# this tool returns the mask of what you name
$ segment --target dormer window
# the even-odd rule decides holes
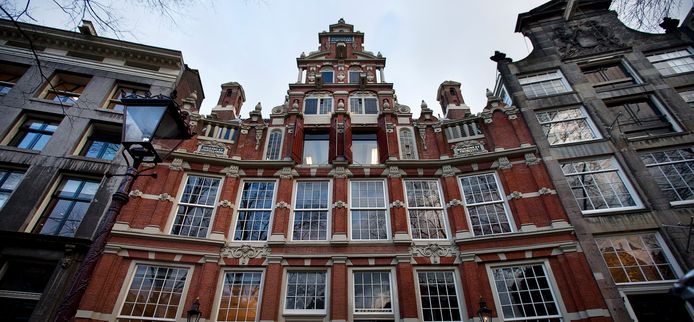
[[[350,112],[357,114],[378,114],[378,101],[376,97],[350,97]]]
[[[329,69],[325,69],[321,70],[321,77],[323,81],[324,84],[330,84],[334,83],[334,72],[333,70],[328,68]]]

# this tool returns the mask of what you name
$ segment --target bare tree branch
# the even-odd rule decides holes
[[[620,15],[622,20],[632,27],[636,29],[647,31],[658,31],[659,25],[663,20],[663,18],[668,16],[675,12],[686,2],[691,2],[691,0],[615,0],[612,5],[612,9],[616,10]]]

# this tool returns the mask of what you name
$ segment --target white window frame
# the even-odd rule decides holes
[[[431,272],[432,271],[452,271],[453,275],[456,293],[456,297],[460,311],[461,321],[467,321],[468,316],[467,309],[464,299],[465,296],[463,292],[463,285],[461,281],[460,272],[457,266],[414,266],[413,273],[414,283],[418,315],[423,320],[424,316],[421,295],[418,274],[421,271]]]
[[[417,145],[417,141],[415,133],[413,127],[408,126],[396,127],[397,133],[398,143],[400,155],[400,160],[419,160],[419,155]],[[402,144],[402,138],[401,131],[409,131],[412,136],[412,141],[413,145],[412,147],[414,158],[405,158],[404,147]]]
[[[211,123],[206,123],[203,128],[203,132],[200,136],[216,140],[233,143],[236,142],[234,138],[237,134],[238,129],[234,127],[229,125],[227,126],[219,124]],[[225,130],[230,133],[230,138],[228,139],[223,138]]]
[[[291,212],[288,229],[289,241],[296,243],[329,243],[332,238],[331,234],[332,228],[332,215],[333,183],[333,179],[321,178],[317,178],[313,179],[307,179],[297,180],[293,183],[292,200],[290,212]],[[303,240],[294,238],[294,226],[296,218],[296,211],[327,211],[326,218],[327,219],[326,226],[326,238],[323,240]],[[328,181],[328,193],[327,208],[323,209],[297,209],[296,200],[298,189],[298,184],[301,182],[320,182],[323,181]]]
[[[263,243],[270,239],[272,232],[272,228],[274,220],[274,213],[277,197],[279,183],[277,179],[263,178],[254,178],[250,179],[243,179],[240,181],[236,201],[236,205],[233,218],[231,230],[229,235],[231,242],[244,243]],[[236,240],[236,228],[238,224],[239,216],[241,211],[270,211],[270,216],[268,222],[268,228],[267,235],[265,240],[248,240],[244,239]],[[274,182],[273,192],[273,196],[270,208],[241,208],[241,202],[243,195],[245,183],[249,182]]]
[[[319,73],[321,77],[323,84],[335,84],[335,71],[333,68],[329,67],[325,67],[320,69]],[[326,82],[326,81],[323,77],[323,73],[325,72],[330,72],[332,73],[332,77],[330,80],[330,82]]]
[[[363,73],[363,69],[351,68],[348,71],[348,83],[351,84],[359,84],[361,80],[361,74]],[[359,73],[355,83],[354,79],[352,77],[352,73]]]
[[[534,259],[508,262],[504,262],[489,264],[485,267],[487,272],[488,278],[493,295],[497,318],[501,321],[517,321],[538,320],[534,317],[522,318],[512,318],[508,319],[504,318],[503,312],[500,299],[496,285],[496,281],[494,278],[493,269],[497,268],[514,267],[521,266],[542,265],[545,274],[556,305],[560,316],[548,318],[556,318],[563,321],[567,315],[567,313],[562,296],[550,264],[548,259]]]
[[[470,173],[465,175],[461,175],[457,177],[458,186],[465,208],[467,222],[473,236],[478,237],[492,236],[512,233],[517,231],[516,225],[505,194],[503,185],[497,172],[493,171],[486,171],[488,172]],[[492,205],[495,204],[502,204],[510,228],[509,232],[494,233],[477,235],[475,234],[468,208],[471,206],[477,206]],[[461,178],[468,177],[473,177],[492,174],[498,189],[498,193],[501,200],[495,201],[478,203],[474,204],[467,204]]]
[[[308,116],[314,117],[323,116],[331,116],[335,109],[333,97],[328,94],[309,94],[304,98],[303,103],[303,113],[305,117]],[[313,100],[317,100],[316,112],[315,114],[311,113],[306,113],[306,104],[308,100]],[[330,110],[325,113],[321,113],[321,106],[323,102],[330,102]]]
[[[222,294],[223,294],[226,276],[227,273],[261,273],[260,287],[256,309],[256,317],[255,321],[259,320],[261,312],[263,293],[265,285],[265,268],[249,267],[246,268],[240,267],[221,269],[217,283],[218,287],[214,299],[214,304],[212,308],[212,315],[210,318],[211,321],[221,321],[217,319],[221,305]]]
[[[275,161],[282,160],[282,153],[285,136],[285,127],[270,127],[267,132],[266,137],[265,147],[263,151],[263,160],[268,161]],[[280,135],[278,157],[277,159],[269,159],[267,154],[268,154],[270,147],[270,140],[271,134],[275,133],[279,131]]]
[[[535,112],[537,119],[543,131],[543,134],[545,138],[551,146],[558,146],[580,142],[588,142],[602,139],[603,138],[600,132],[590,116],[584,106],[580,105],[581,106],[564,107],[556,109],[547,109],[539,110]],[[568,141],[560,143],[551,143],[548,138],[548,134],[544,132],[543,126],[549,124],[556,124],[569,122],[583,120],[587,123],[589,129],[593,135],[593,138],[589,139],[582,140]],[[575,118],[557,121],[544,122],[540,120],[538,115],[541,113],[547,113],[564,111],[567,110],[576,110],[580,111],[583,116],[582,118]]]
[[[694,158],[689,159],[678,161],[670,161],[660,162],[656,161],[656,163],[648,164],[644,163],[647,169],[654,168],[659,168],[664,165],[670,165],[682,163],[694,163]],[[663,152],[668,152],[682,150],[688,150],[694,153],[694,148],[690,147],[677,147],[673,149],[660,150],[654,151],[644,151],[639,154],[642,157],[647,154]],[[671,205],[675,206],[694,203],[694,198],[689,200],[683,200],[669,201]],[[694,190],[694,182],[692,183],[687,183],[690,190]],[[672,186],[670,180],[666,177],[663,178]]]
[[[121,286],[121,289],[116,303],[113,308],[112,315],[117,318],[128,319],[128,316],[119,315],[125,304],[125,300],[136,273],[136,269],[137,265],[155,266],[171,268],[187,269],[186,281],[183,288],[175,319],[159,318],[155,318],[151,320],[166,321],[176,321],[186,308],[188,291],[191,284],[190,280],[192,279],[194,269],[193,265],[156,261],[133,260],[130,264],[127,274]],[[144,317],[129,317],[136,319],[141,319]]]
[[[614,212],[643,209],[644,207],[640,197],[629,179],[626,175],[617,159],[612,155],[605,155],[607,156],[596,157],[585,159],[581,159],[567,160],[563,162],[560,162],[560,167],[568,163],[580,162],[598,160],[606,160],[608,159],[612,161],[612,168],[607,170],[603,169],[585,172],[581,173],[592,174],[597,173],[612,172],[612,171],[616,172],[619,177],[634,201],[635,205],[633,206],[601,209],[585,210],[581,210],[582,214],[593,214]],[[567,174],[562,171],[562,173],[566,179],[568,185],[568,177],[579,175],[577,174]],[[577,206],[580,210],[580,206],[572,191],[571,190],[572,195],[577,203]]]
[[[665,77],[682,74],[691,73],[692,71],[679,72],[667,73],[663,73],[664,68],[658,68],[655,64],[662,63],[668,63],[668,68],[673,69],[671,65],[667,62],[674,61],[691,59],[694,65],[694,49],[691,47],[686,47],[684,48],[672,49],[649,54],[646,57],[660,74]],[[666,54],[678,53],[679,52],[686,52],[687,54],[679,56],[666,58],[658,57],[658,56]]]
[[[348,190],[347,192],[348,196],[349,215],[348,220],[348,232],[350,240],[356,242],[365,242],[369,243],[380,242],[389,242],[391,239],[391,229],[388,192],[388,188],[385,180],[377,179],[356,179],[349,181]],[[386,239],[355,239],[352,232],[352,210],[382,210],[384,213],[385,219]],[[384,205],[382,208],[376,207],[356,207],[352,201],[352,186],[354,182],[379,182],[383,184],[384,201]]]
[[[435,178],[424,178],[408,179],[403,181],[404,197],[407,217],[408,229],[411,238],[416,241],[442,241],[451,239],[451,232],[448,221],[448,216],[446,206],[441,187],[439,180]],[[414,238],[413,234],[411,221],[410,216],[410,212],[409,201],[407,197],[407,181],[432,181],[436,182],[439,196],[441,204],[440,208],[436,207],[415,207],[414,210],[434,210],[441,209],[441,219],[443,222],[443,227],[440,228],[444,230],[446,237],[444,238],[438,238],[434,239],[430,238]]]
[[[214,221],[216,217],[216,213],[218,208],[218,204],[223,187],[225,178],[220,176],[207,174],[208,173],[190,172],[186,172],[181,182],[173,204],[167,230],[169,235],[185,238],[208,238],[212,233],[212,228],[214,225]],[[212,208],[212,212],[210,218],[210,225],[207,230],[207,233],[205,237],[200,237],[176,234],[173,233],[175,222],[179,206],[186,205],[197,207]],[[189,176],[206,177],[220,180],[220,181],[213,206],[206,206],[194,204],[182,204],[181,201]]]
[[[561,71],[558,67],[557,69],[533,73],[525,75],[518,76],[518,81],[525,94],[528,99],[534,99],[556,95],[559,95],[572,92],[573,90]],[[536,84],[541,84],[553,81],[558,79],[564,88],[564,91],[554,93],[536,94],[526,91],[525,86]],[[546,87],[542,87],[543,91],[547,93]],[[541,78],[542,76],[546,76],[545,79]],[[556,74],[556,76],[551,76],[552,74]],[[532,79],[537,76],[537,79]]]
[[[400,316],[399,309],[396,271],[395,267],[348,267],[348,303],[349,320],[352,321],[362,319],[391,319],[396,320]],[[354,285],[354,273],[358,272],[388,272],[390,275],[390,286],[391,306],[392,312],[356,312]]]
[[[300,317],[309,317],[309,319],[323,316],[328,317],[330,313],[331,301],[330,295],[331,285],[331,269],[323,267],[285,267],[282,279],[282,296],[280,302],[280,307],[282,314],[286,320],[297,321],[302,321]],[[322,310],[306,310],[286,309],[286,301],[288,293],[288,278],[291,272],[324,272],[326,277],[325,282],[325,308]]]
[[[459,122],[452,124],[448,124],[448,126],[443,129],[445,137],[448,143],[452,143],[483,138],[484,136],[481,129],[475,121],[469,121],[467,122]],[[479,134],[473,133],[479,131]],[[472,129],[472,133],[470,133]],[[460,134],[459,136],[456,134]]]
[[[349,113],[357,115],[367,115],[374,116],[380,113],[378,97],[377,95],[355,94],[357,95],[350,95],[348,99],[349,107]],[[365,108],[365,99],[374,99],[376,102],[376,113],[366,113]],[[353,99],[357,99],[361,101],[361,111],[356,111],[353,109],[352,102]]]

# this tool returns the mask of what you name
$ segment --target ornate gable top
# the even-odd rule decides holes
[[[527,12],[519,14],[516,24],[515,32],[522,32],[525,27],[530,24],[541,20],[562,17],[565,12],[567,4],[569,0],[552,0]],[[584,13],[595,10],[608,10],[613,0],[576,0],[575,7],[580,8],[580,12]]]

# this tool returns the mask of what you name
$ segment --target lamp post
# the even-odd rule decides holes
[[[193,302],[190,309],[187,312],[187,322],[199,322],[201,316],[200,303],[199,298],[196,298]]]
[[[487,306],[486,301],[484,298],[480,297],[479,308],[478,312],[477,312],[479,319],[480,322],[490,322],[491,320],[491,311]]]
[[[82,296],[83,295],[100,256],[104,250],[111,230],[122,207],[128,203],[130,191],[134,181],[139,176],[149,176],[156,177],[156,174],[141,174],[138,169],[142,162],[157,163],[162,161],[151,142],[155,139],[175,139],[184,140],[192,137],[191,131],[187,122],[188,113],[180,111],[174,100],[176,94],[175,90],[170,97],[162,95],[152,96],[148,93],[144,96],[133,94],[128,96],[124,94],[121,101],[124,106],[124,122],[122,132],[123,155],[127,151],[132,159],[132,165],[125,156],[128,167],[125,173],[117,176],[124,176],[117,190],[112,196],[110,205],[103,219],[99,225],[94,239],[71,283],[69,290],[59,308],[54,321],[59,322],[66,322],[74,318]]]

